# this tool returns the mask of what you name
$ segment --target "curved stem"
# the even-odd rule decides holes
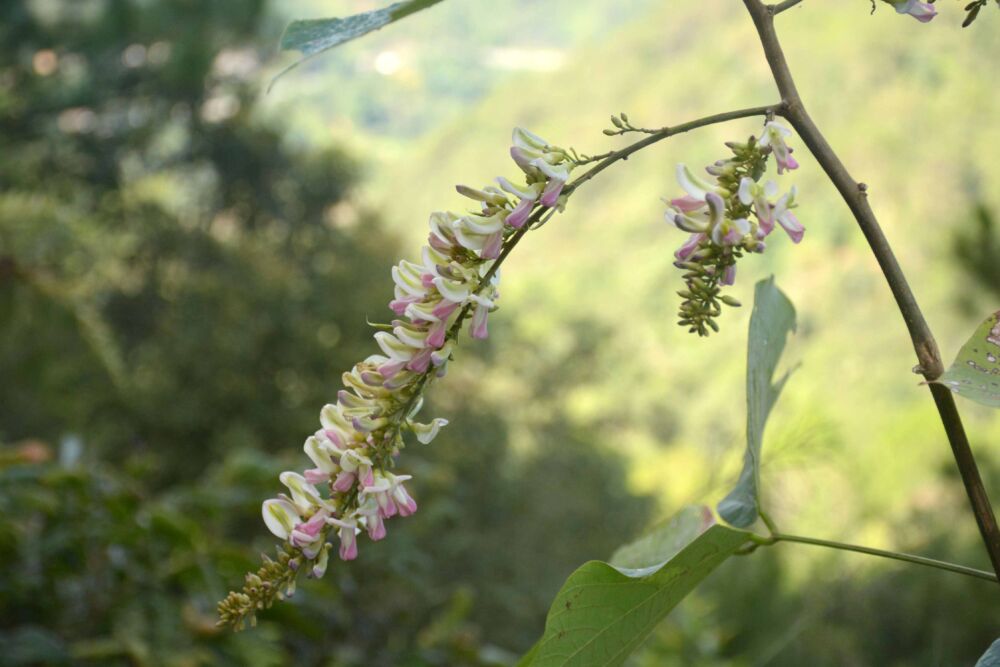
[[[648,136],[608,155],[567,185],[561,194],[568,196],[603,171],[618,162],[626,160],[635,153],[647,147],[672,136],[710,125],[749,117],[775,115],[782,107],[781,103],[736,110],[710,115],[673,126],[661,128]],[[553,209],[538,208],[524,225],[507,239],[499,255],[485,276],[480,280],[479,287],[483,286],[492,278],[513,249],[528,231],[535,229],[547,212],[550,216]]]
[[[919,363],[918,370],[929,381],[936,379],[944,370],[936,342],[889,244],[868,202],[867,186],[854,180],[807,112],[799,95],[776,33],[773,18],[779,6],[766,6],[759,0],[743,0],[752,18],[783,103],[778,113],[787,119],[796,130],[848,205],[879,264],[906,324]],[[944,427],[984,543],[995,572],[1000,576],[1000,531],[960,417],[951,392],[940,385],[930,384],[930,389]]]
[[[771,536],[775,536],[780,532],[777,526],[773,520],[767,512],[762,509],[760,509],[758,513],[762,521],[765,525],[769,532]]]
[[[778,533],[773,535],[768,544],[783,542],[799,543],[839,550],[859,553],[931,567],[997,583],[999,578],[993,573],[944,561],[903,553],[815,538]]]
[[[669,137],[713,124],[749,117],[773,115],[780,110],[781,104],[760,106],[716,114],[670,127],[665,127],[652,133],[648,136],[620,150],[611,153],[575,180],[564,189],[564,193],[569,194],[601,172],[619,161],[626,160],[633,154],[649,146]]]

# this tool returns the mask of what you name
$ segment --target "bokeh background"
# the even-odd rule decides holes
[[[635,123],[654,127],[732,108],[774,102],[775,94],[748,19],[734,1],[575,0],[451,0],[296,69],[264,95],[267,82],[294,57],[275,50],[286,21],[370,10],[377,3],[340,0],[26,0],[0,5],[0,665],[467,665],[509,663],[539,636],[549,602],[567,574],[690,503],[718,501],[738,472],[743,444],[746,310],[727,312],[721,335],[699,341],[673,325],[680,281],[670,255],[683,236],[663,222],[661,196],[675,194],[674,163],[705,164],[725,155],[720,142],[757,132],[756,121],[739,121],[660,143],[580,190],[565,213],[528,238],[504,268],[501,305],[485,344],[469,344],[433,397],[433,411],[453,421],[433,444],[405,452],[421,511],[349,564],[334,563],[323,582],[304,582],[293,600],[262,614],[257,629],[237,634],[215,627],[214,605],[274,543],[259,519],[260,501],[278,491],[277,472],[302,466],[301,442],[339,386],[339,374],[373,350],[365,320],[385,318],[392,263],[417,253],[430,211],[461,206],[453,184],[479,185],[514,170],[506,154],[511,127],[523,124],[558,144],[594,154],[620,145],[601,134],[610,113],[626,110]],[[734,295],[749,303],[754,282],[773,273],[799,310],[799,330],[784,358],[797,368],[767,427],[764,475],[766,500],[784,531],[911,551],[988,568],[931,401],[910,371],[914,361],[901,319],[848,212],[802,147],[800,170],[782,180],[798,183],[806,240],[796,248],[784,239],[742,263]],[[1000,305],[1000,191],[996,186],[1000,107],[995,81],[1000,17],[989,11],[962,31],[960,3],[939,1],[942,16],[927,26],[867,3],[809,1],[780,17],[780,28],[802,95],[855,176],[869,184],[873,204],[949,359],[979,321]],[[661,625],[631,665],[967,665],[1000,633],[998,591],[979,581],[797,545],[783,545],[728,562]],[[965,401],[961,406],[989,487],[1000,499],[1000,416]]]

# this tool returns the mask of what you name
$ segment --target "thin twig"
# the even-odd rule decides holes
[[[776,15],[799,4],[803,0],[785,0],[785,1],[769,7],[772,15]]]
[[[626,159],[640,150],[669,137],[710,125],[743,118],[779,113],[781,104],[742,109],[708,116],[674,126],[662,128],[649,136],[632,144],[620,150],[611,152],[593,167],[576,179],[564,189],[564,193],[569,194],[601,172],[617,162]]]
[[[854,216],[879,264],[905,322],[919,363],[918,370],[928,380],[934,380],[944,372],[936,342],[889,244],[868,202],[866,186],[854,180],[807,112],[797,90],[774,27],[772,8],[757,0],[744,0],[758,33],[765,55],[784,105],[778,112],[790,122],[839,192]],[[1000,531],[960,417],[951,392],[940,385],[929,384],[981,534],[995,572],[1000,576]]]

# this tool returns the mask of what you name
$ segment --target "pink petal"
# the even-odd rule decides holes
[[[672,206],[683,212],[692,212],[700,209],[707,205],[705,201],[694,197],[690,195],[685,195],[684,197],[672,199],[670,201],[671,206]]]
[[[520,200],[516,207],[512,210],[505,220],[507,224],[515,228],[521,228],[529,217],[535,201],[527,198]]]
[[[350,473],[345,471],[339,473],[331,487],[334,491],[341,492],[348,492],[353,488],[356,477],[354,473]]]
[[[484,259],[496,259],[499,255],[502,247],[503,239],[502,232],[496,232],[488,237],[481,252],[481,257]]]
[[[342,560],[347,561],[356,559],[358,554],[357,541],[352,538],[349,544],[342,541],[339,551],[339,555]]]
[[[790,212],[786,212],[778,218],[778,222],[785,230],[794,243],[799,243],[803,238],[805,231],[804,227],[799,221],[794,214]]]
[[[431,347],[424,348],[411,359],[406,365],[407,369],[417,373],[425,373],[430,364],[431,355],[434,350],[435,349]]]
[[[370,538],[374,541],[378,541],[382,539],[386,536],[386,529],[382,517],[376,514],[368,518],[368,533]]]
[[[405,314],[406,307],[411,304],[419,301],[419,297],[413,296],[397,299],[390,302],[389,306],[396,315],[401,316]]]
[[[547,184],[541,196],[540,202],[543,206],[550,207],[555,206],[558,201],[558,198],[566,182],[555,179],[550,179]]]
[[[432,315],[442,320],[448,317],[458,308],[459,304],[445,299],[441,301],[441,303],[432,310]]]
[[[488,336],[487,323],[489,310],[485,305],[477,305],[472,318],[471,325],[471,330],[470,334],[472,338],[479,339],[486,339]]]
[[[378,373],[383,376],[387,381],[400,372],[407,363],[407,360],[389,360],[389,361],[381,365],[377,369]]]
[[[733,285],[735,281],[736,271],[735,265],[730,265],[725,268],[723,276],[720,281],[721,284],[726,285]]]
[[[447,332],[447,322],[443,320],[432,325],[426,339],[427,345],[436,349],[441,348],[444,344]]]
[[[318,468],[308,469],[303,472],[303,476],[309,484],[320,484],[329,480],[330,475]]]
[[[700,244],[705,238],[705,234],[701,233],[692,234],[688,239],[675,253],[675,257],[679,260],[686,260],[693,254]]]

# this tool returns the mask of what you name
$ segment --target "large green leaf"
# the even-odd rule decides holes
[[[717,506],[720,516],[735,527],[747,528],[759,518],[760,507],[759,490],[761,452],[764,428],[769,414],[789,376],[787,372],[776,384],[772,380],[789,333],[796,330],[796,316],[794,306],[775,284],[773,276],[758,283],[755,288],[754,305],[749,327],[747,373],[747,444],[744,457],[744,465],[735,487]]]
[[[982,657],[976,663],[975,667],[1000,667],[1000,638],[993,643]]]
[[[542,638],[518,664],[524,667],[619,665],[638,647],[654,628],[691,590],[749,539],[747,533],[716,524],[707,507],[686,508],[663,526],[616,553],[610,564],[594,560],[584,564],[568,578],[550,608]]]
[[[303,54],[303,58],[279,73],[275,80],[304,61],[320,53],[379,29],[393,22],[438,3],[443,0],[407,0],[392,4],[387,7],[342,18],[332,18],[294,21],[286,29],[281,41],[281,49],[298,51]]]
[[[945,385],[956,394],[991,407],[1000,407],[1000,310],[984,321],[961,349],[952,366],[940,377],[935,382]]]

